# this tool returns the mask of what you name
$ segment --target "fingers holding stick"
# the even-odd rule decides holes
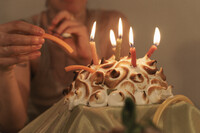
[[[9,33],[19,33],[24,34],[35,35],[40,36],[44,34],[45,33],[43,29],[37,26],[21,21],[12,21],[14,22],[10,22],[5,24],[0,25],[0,32]]]

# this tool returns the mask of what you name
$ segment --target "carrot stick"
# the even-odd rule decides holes
[[[85,66],[79,65],[70,65],[72,66],[65,67],[65,70],[66,72],[74,70],[81,69],[85,70],[91,73],[94,73],[95,71],[95,70]]]
[[[73,49],[64,41],[59,38],[49,34],[46,33],[42,36],[45,38],[53,41],[57,43],[58,45],[59,43],[59,47],[60,46],[67,52],[72,53],[73,51]]]

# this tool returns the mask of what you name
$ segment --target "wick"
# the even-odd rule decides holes
[[[154,46],[158,47],[158,44],[156,43],[152,45],[156,45]]]
[[[135,46],[131,43],[129,43],[131,48],[133,48]]]
[[[91,38],[90,41],[93,42],[94,42],[94,38]]]

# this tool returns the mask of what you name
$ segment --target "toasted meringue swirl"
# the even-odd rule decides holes
[[[132,98],[135,103],[139,105],[158,103],[162,102],[167,98],[173,95],[171,91],[173,86],[168,86],[162,67],[158,72],[156,65],[156,60],[150,60],[146,55],[145,57],[137,59],[137,67],[133,67],[131,64],[131,58],[124,57],[119,61],[115,61],[113,57],[108,60],[102,59],[101,64],[97,66],[91,64],[90,67],[96,69],[96,72],[92,73],[87,72],[82,69],[76,76],[76,80],[73,81],[70,87],[71,91],[66,95],[66,100],[68,100],[70,105],[69,109],[71,110],[75,106],[81,104],[90,106],[94,107],[111,106],[123,106],[125,98],[128,97]]]

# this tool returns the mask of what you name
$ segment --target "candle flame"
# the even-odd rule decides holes
[[[117,46],[116,45],[116,42],[115,35],[113,30],[110,30],[110,40],[113,47]]]
[[[96,20],[93,24],[91,32],[90,39],[93,40],[95,35],[96,27]]]
[[[157,47],[160,43],[160,41],[161,37],[160,32],[158,28],[158,27],[155,28],[154,39],[154,43]]]
[[[118,37],[122,37],[123,33],[122,20],[123,19],[119,18],[118,29]]]
[[[130,27],[129,32],[129,43],[132,48],[134,44],[133,37],[133,31],[132,27]]]

